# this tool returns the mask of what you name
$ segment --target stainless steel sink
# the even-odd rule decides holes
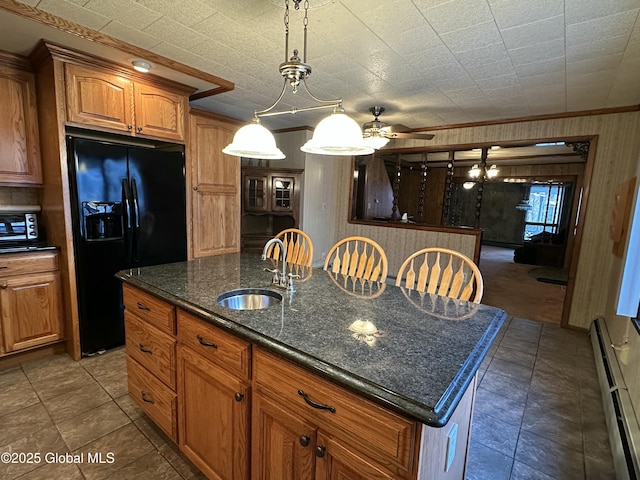
[[[250,310],[263,309],[273,305],[279,304],[282,300],[282,295],[276,292],[267,289],[249,288],[247,289],[239,289],[228,291],[218,296],[217,301],[221,306],[236,310]]]

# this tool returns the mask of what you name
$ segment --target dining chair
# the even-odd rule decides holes
[[[376,282],[384,282],[387,276],[388,264],[387,258],[385,252],[379,244],[371,239],[365,237],[355,236],[351,236],[343,239],[334,244],[327,254],[323,268],[333,273],[337,273],[354,278],[358,278],[369,281]]]
[[[313,244],[310,238],[306,233],[299,229],[291,228],[280,232],[273,238],[279,238],[284,244],[286,251],[286,262],[290,264],[310,267],[313,260]],[[273,244],[269,249],[266,257],[278,260],[280,259],[280,248],[278,244]]]
[[[452,298],[479,303],[483,294],[483,280],[480,270],[472,260],[460,252],[444,248],[431,247],[419,250],[410,255],[403,263],[399,269],[396,279],[396,286],[401,286],[411,290],[435,294]]]

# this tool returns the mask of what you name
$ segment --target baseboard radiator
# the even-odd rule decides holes
[[[617,479],[622,480],[640,480],[640,428],[634,412],[630,396],[627,389],[603,318],[597,318],[592,323],[590,333],[600,385]]]

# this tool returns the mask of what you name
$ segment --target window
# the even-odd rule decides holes
[[[529,202],[531,209],[527,211],[525,221],[524,240],[529,240],[535,235],[545,232],[552,234],[556,234],[560,233],[560,228],[563,215],[564,205],[567,193],[570,189],[570,185],[550,182],[542,184],[532,184],[530,188],[529,197]]]

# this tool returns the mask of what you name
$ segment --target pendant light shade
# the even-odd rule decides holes
[[[382,148],[388,143],[390,139],[382,136],[376,135],[372,135],[374,136],[369,136],[364,138],[364,144],[376,150]]]
[[[281,150],[277,148],[275,139],[272,133],[258,122],[254,122],[243,126],[235,134],[232,143],[223,149],[223,153],[248,158],[252,158],[272,160],[283,159],[286,157]]]
[[[360,127],[355,121],[342,112],[335,112],[320,121],[314,131],[312,139],[305,143],[301,148],[302,152],[326,155],[365,155],[373,153],[375,149],[370,146],[365,145]]]

